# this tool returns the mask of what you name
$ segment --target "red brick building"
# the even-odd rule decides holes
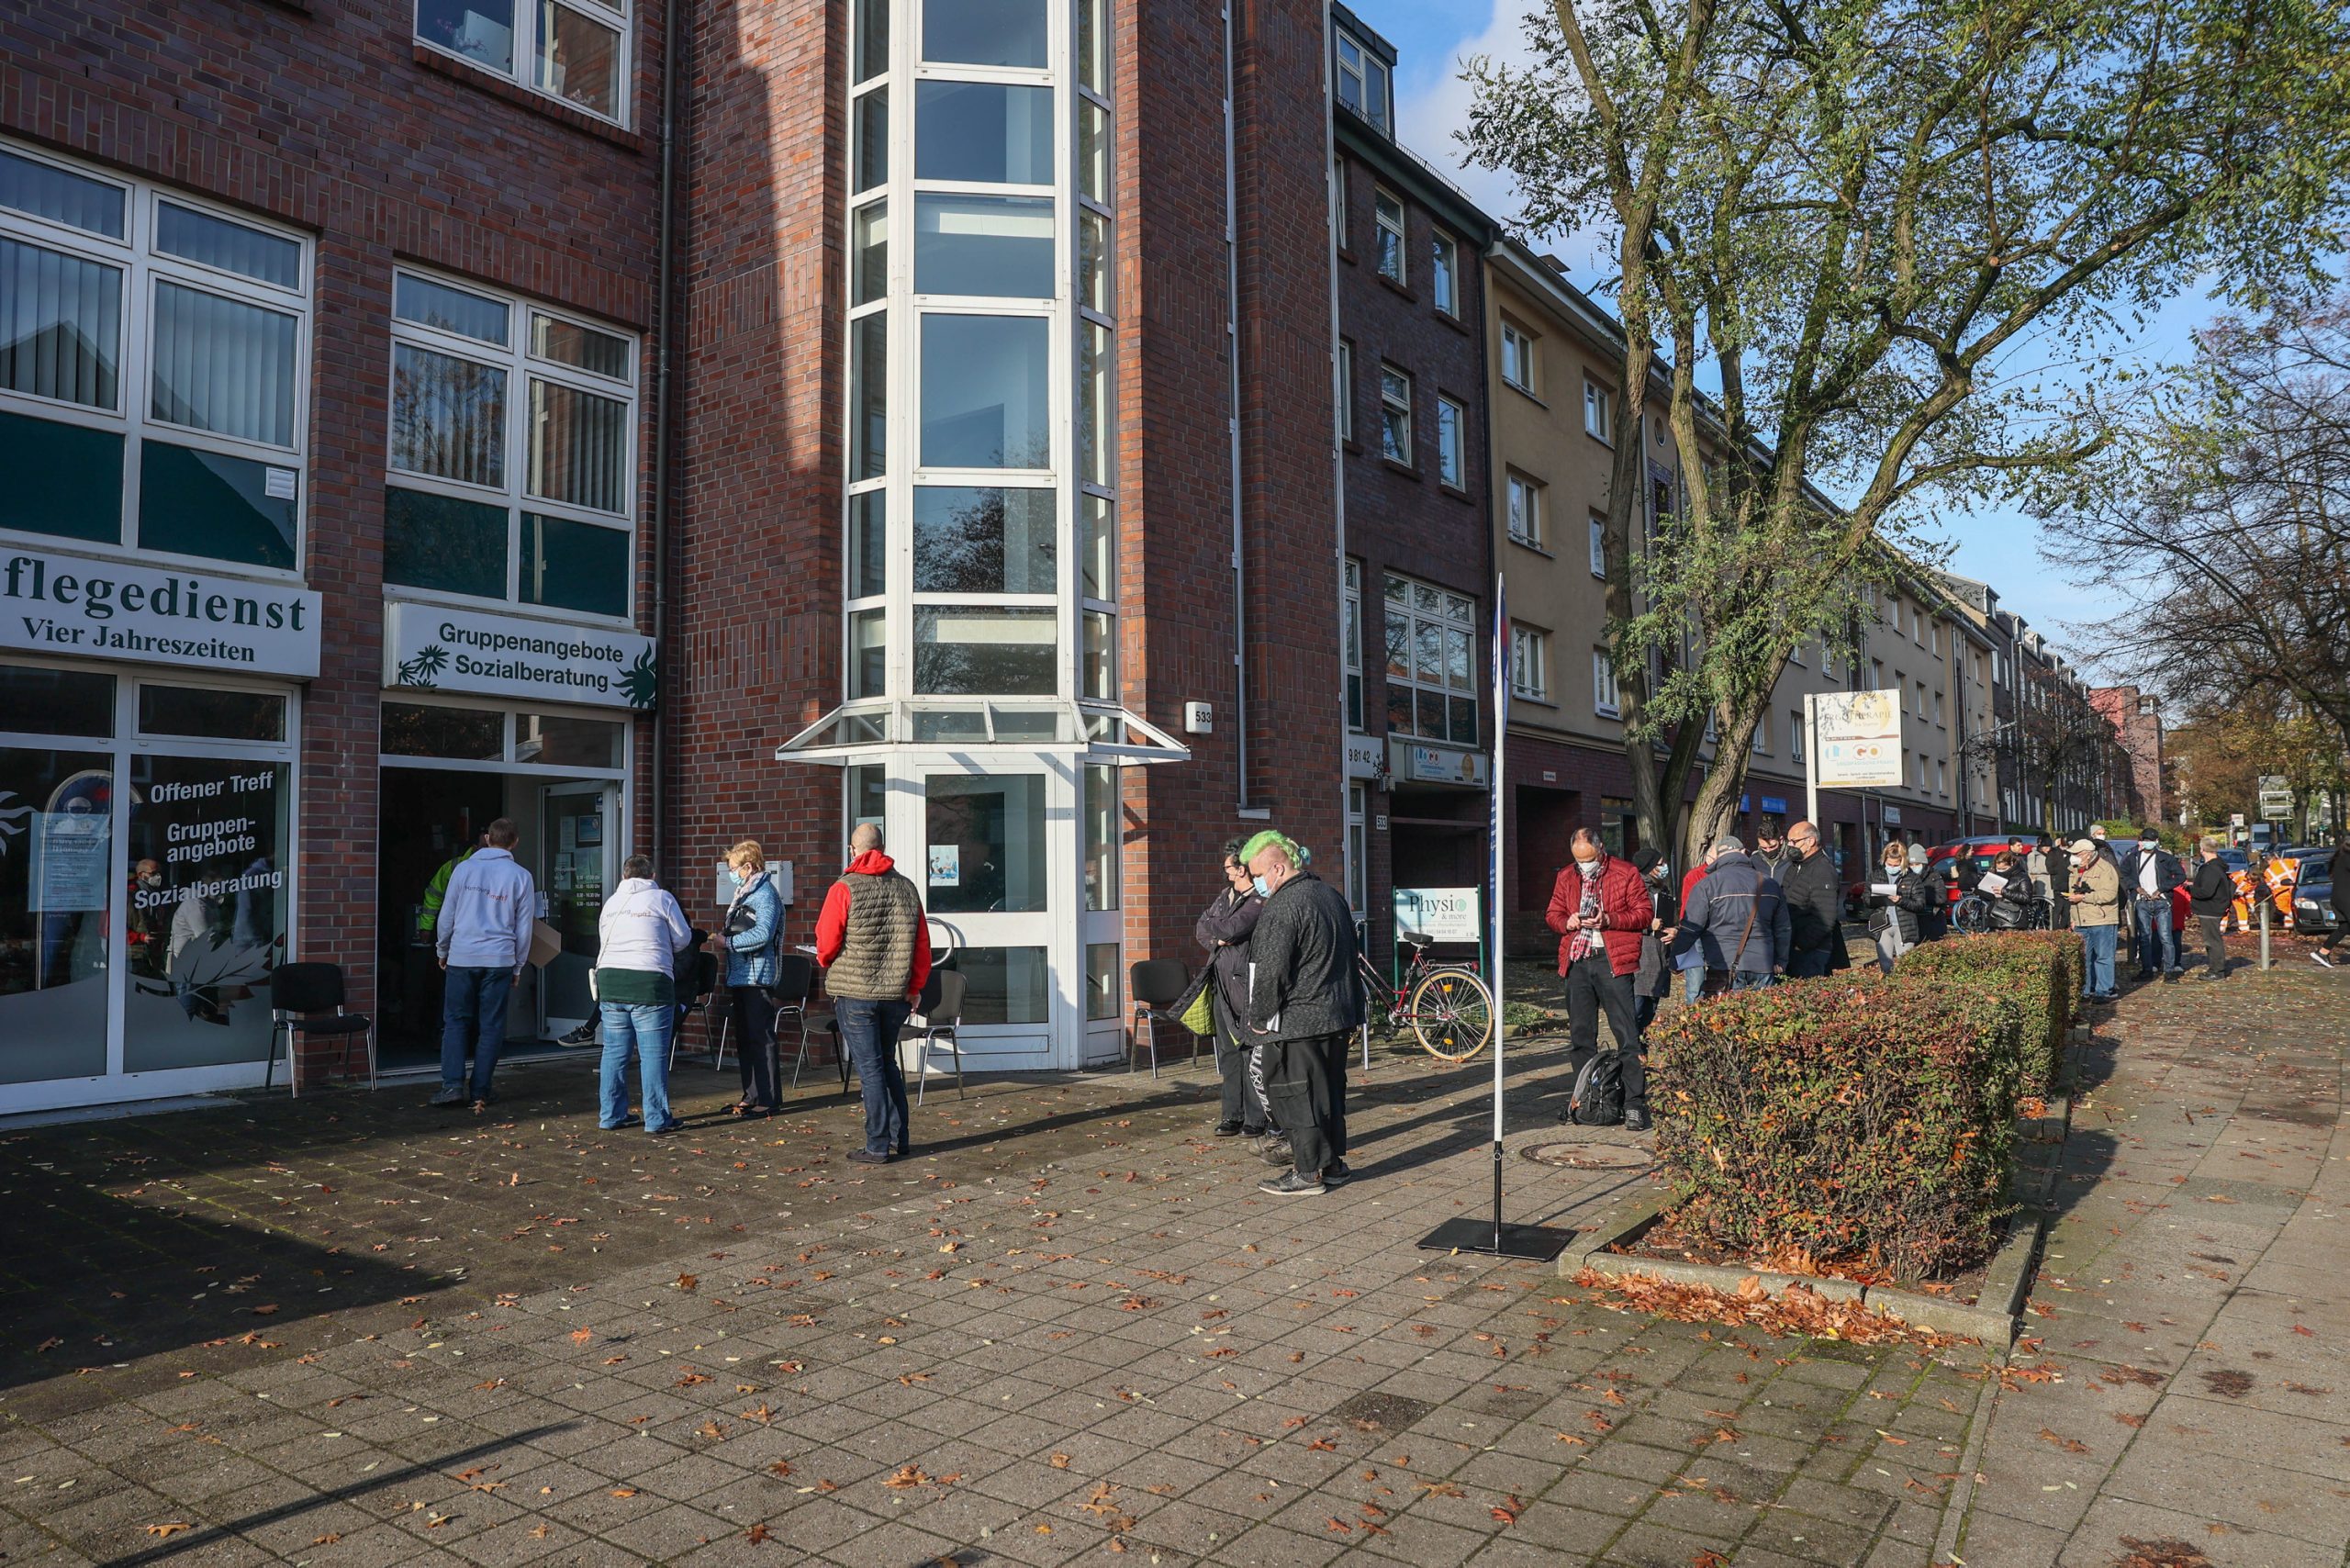
[[[108,0],[0,18],[0,443],[17,479],[0,500],[0,1016],[21,1043],[0,1064],[0,1112],[252,1084],[269,1053],[267,976],[287,959],[331,961],[379,1027],[387,1069],[432,1062],[440,1012],[428,914],[434,875],[494,816],[513,817],[563,950],[516,991],[509,1049],[537,1050],[586,1017],[596,912],[626,852],[648,849],[699,924],[718,917],[722,850],[752,836],[794,872],[788,939],[801,942],[854,821],[881,819],[971,983],[964,1043],[979,1065],[1071,1067],[1117,1055],[1129,963],[1184,956],[1225,839],[1271,823],[1333,850],[1345,842],[1328,233],[1294,217],[1326,204],[1328,67],[1319,6],[1113,4],[1044,6],[980,29],[910,0],[681,10],[650,0],[370,0],[203,10]]]

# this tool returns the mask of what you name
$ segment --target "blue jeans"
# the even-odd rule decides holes
[[[2134,901],[2134,920],[2140,980],[2149,979],[2165,970],[2179,969],[2172,907],[2167,896],[2155,902]]]
[[[1778,977],[1774,973],[1739,970],[1732,971],[1729,987],[1732,991],[1754,989],[1764,989],[1774,984]]]
[[[487,1099],[505,1033],[507,1009],[515,980],[515,970],[503,967],[450,966],[445,972],[442,1071],[443,1090],[464,1088],[465,1060],[470,1047],[474,1058],[472,1093],[475,1099]]]
[[[599,1073],[601,1113],[599,1125],[609,1130],[625,1120],[629,1107],[627,1071],[631,1056],[638,1058],[644,1126],[650,1131],[666,1131],[675,1125],[666,1089],[669,1047],[677,1013],[672,1004],[638,1004],[607,1002],[599,1003],[602,1027],[602,1051]]]
[[[900,1035],[912,1011],[905,1000],[835,998],[834,1010],[843,1045],[860,1081],[865,1116],[865,1148],[869,1154],[901,1155],[910,1152],[909,1133],[910,1112],[899,1054]]]
[[[1682,992],[1685,1002],[1694,1002],[1700,1000],[1707,972],[1701,965],[1680,970]]]
[[[2079,926],[2086,952],[2085,996],[2109,996],[2116,991],[2115,956],[2119,926],[2112,924]]]

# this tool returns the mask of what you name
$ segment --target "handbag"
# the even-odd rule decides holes
[[[1209,989],[1214,971],[1212,964],[1204,967],[1192,981],[1183,994],[1165,1016],[1172,1016],[1188,1031],[1198,1036],[1211,1037],[1215,1034],[1212,999]]]

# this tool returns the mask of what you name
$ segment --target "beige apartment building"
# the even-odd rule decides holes
[[[1488,252],[1485,298],[1495,560],[1507,586],[1514,678],[1505,771],[1511,850],[1506,895],[1514,944],[1539,940],[1542,913],[1574,827],[1594,826],[1620,853],[1637,846],[1615,676],[1606,648],[1604,516],[1615,456],[1612,438],[1622,338],[1613,316],[1568,281],[1555,263],[1505,237]],[[1790,821],[1805,813],[1806,695],[1858,689],[1899,690],[1904,723],[1903,784],[1877,790],[1824,792],[1818,810],[1825,841],[1852,872],[1890,836],[1940,842],[1993,820],[1988,773],[1962,774],[1964,737],[1989,723],[1989,638],[1925,572],[1904,566],[1873,595],[1851,638],[1796,648],[1754,741],[1739,827],[1748,837],[1765,814]],[[1659,416],[1646,429],[1649,523],[1673,509],[1679,490],[1676,456]],[[1660,406],[1666,391],[1661,376],[1651,394]]]

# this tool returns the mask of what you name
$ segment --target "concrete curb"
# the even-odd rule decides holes
[[[1559,1271],[1569,1279],[1584,1268],[1620,1277],[1637,1273],[1732,1294],[1748,1279],[1757,1279],[1774,1295],[1797,1283],[1830,1299],[1853,1301],[1923,1329],[1974,1338],[2004,1359],[2013,1345],[2038,1257],[2050,1222],[2050,1207],[2072,1113],[2069,1096],[2048,1099],[2045,1114],[2020,1122],[2011,1178],[2018,1211],[2008,1239],[1991,1260],[1975,1304],[1827,1277],[1797,1276],[1766,1270],[1622,1256],[1608,1249],[1639,1238],[1656,1225],[1671,1203],[1670,1194],[1660,1194],[1607,1210],[1561,1255]]]

